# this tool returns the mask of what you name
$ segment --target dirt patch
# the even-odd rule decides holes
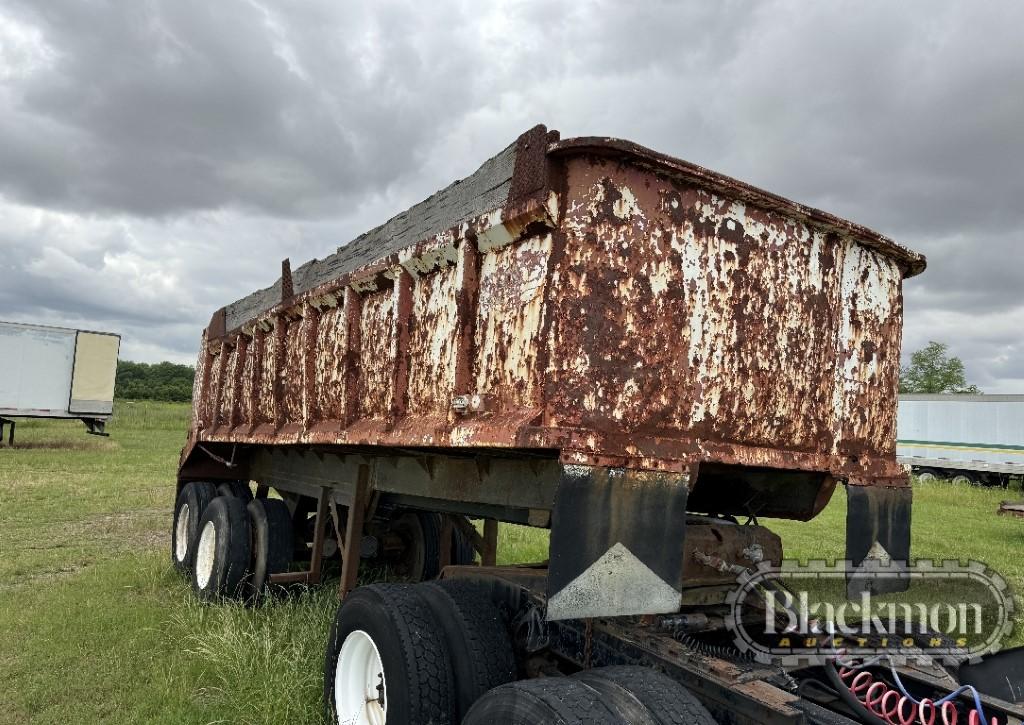
[[[4,549],[14,556],[19,552],[62,550],[59,554],[42,556],[50,561],[33,572],[6,578],[0,585],[0,591],[6,591],[34,583],[57,580],[72,576],[87,568],[90,564],[77,561],[57,564],[52,561],[54,555],[66,560],[92,559],[97,554],[104,559],[113,554],[169,548],[170,513],[164,508],[145,508],[121,512],[94,514],[78,520],[48,521],[36,530],[30,542],[4,542]]]
[[[0,582],[0,592],[11,591],[35,584],[45,584],[68,578],[77,574],[87,568],[82,565],[69,565],[54,569],[47,569],[28,574],[22,575],[4,582]]]
[[[115,443],[107,441],[68,441],[56,440],[54,441],[34,441],[22,442],[16,441],[13,446],[6,444],[0,445],[0,453],[7,451],[30,450],[75,450],[90,451],[115,450],[120,447]]]

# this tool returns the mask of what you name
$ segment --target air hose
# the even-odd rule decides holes
[[[986,719],[978,691],[970,685],[963,686],[938,700],[925,699],[917,700],[908,693],[890,662],[890,670],[895,689],[888,683],[874,677],[865,667],[885,659],[880,657],[858,667],[848,666],[837,659],[827,662],[824,669],[843,702],[853,709],[868,725],[957,725],[959,713],[953,701],[966,692],[973,696],[975,707],[969,712],[967,725],[999,725],[998,718]],[[935,719],[941,715],[941,722]]]

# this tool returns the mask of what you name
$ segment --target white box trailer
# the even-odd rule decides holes
[[[15,423],[11,418],[77,418],[84,422],[89,433],[104,435],[105,424],[113,412],[114,389],[120,338],[118,334],[20,323],[0,322],[0,441],[3,441],[3,426],[10,425],[8,443],[13,444]]]
[[[1005,485],[1010,476],[1024,476],[1024,395],[901,395],[899,400],[897,454],[900,462],[911,466],[920,479],[946,478],[978,484]]]

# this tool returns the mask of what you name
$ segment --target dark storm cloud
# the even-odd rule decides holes
[[[1024,175],[1018,167],[1024,155],[1024,52],[1016,36],[1024,20],[1020,3],[742,2],[333,3],[262,4],[253,0],[112,2],[0,0],[0,317],[90,322],[127,329],[127,355],[188,358],[212,309],[274,279],[282,256],[297,262],[321,255],[475,167],[530,125],[542,121],[568,135],[620,135],[862,222],[930,256],[930,270],[907,285],[907,349],[941,338],[963,357],[974,380],[988,390],[1024,389],[1019,271],[1024,261]]]
[[[352,202],[406,172],[410,156],[434,132],[424,119],[443,117],[446,103],[458,106],[463,96],[455,67],[447,68],[444,51],[419,52],[416,21],[408,12],[384,12],[381,17],[359,17],[357,11],[329,15],[302,8],[284,21],[253,3],[230,0],[215,3],[178,0],[171,2],[82,3],[77,0],[57,0],[45,4],[9,2],[17,19],[40,29],[53,58],[18,87],[0,130],[0,182],[10,196],[30,203],[67,209],[157,215],[237,205],[288,215],[338,210],[339,201]]]

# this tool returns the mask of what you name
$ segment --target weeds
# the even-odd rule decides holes
[[[186,405],[118,402],[109,440],[86,436],[79,422],[33,420],[17,427],[24,448],[0,448],[0,688],[0,724],[86,722],[139,723],[321,723],[322,661],[325,642],[336,604],[334,581],[317,589],[297,591],[254,609],[236,604],[202,605],[192,595],[188,585],[170,566],[168,539],[177,459],[188,426],[189,409]],[[918,557],[984,560],[1017,587],[1024,583],[1024,563],[1018,553],[1024,521],[995,515],[1000,500],[1017,494],[934,483],[915,487],[913,554]],[[841,490],[822,514],[811,522],[761,521],[782,536],[787,556],[800,559],[843,558],[846,504]],[[546,561],[548,532],[506,524],[500,528],[499,564]],[[1010,645],[1024,641],[1018,632]]]

